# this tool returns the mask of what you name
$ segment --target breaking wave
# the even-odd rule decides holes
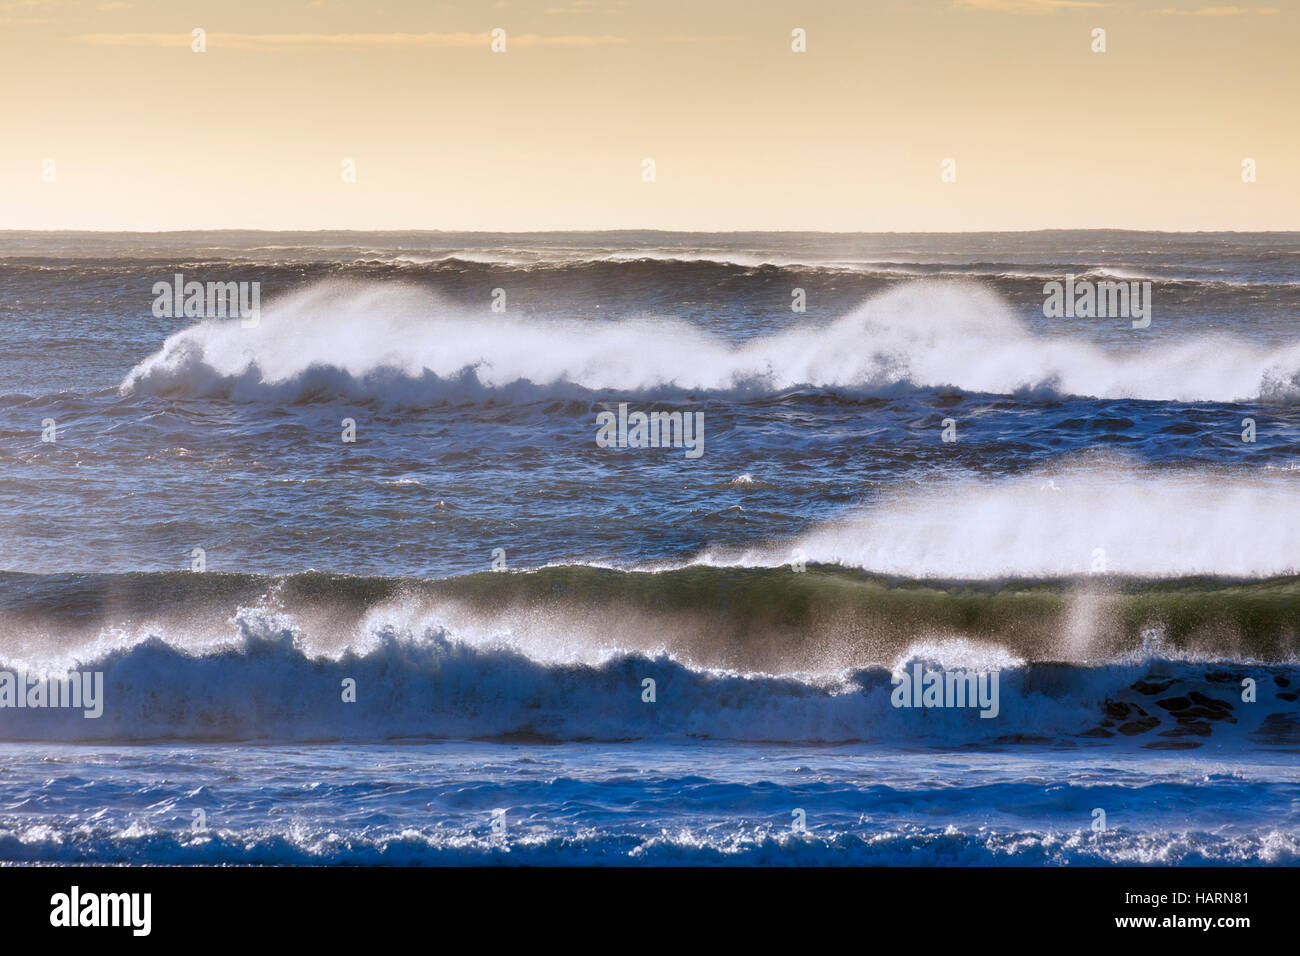
[[[1023,663],[999,648],[954,641],[923,644],[906,650],[891,667],[861,667],[825,677],[747,673],[690,667],[668,654],[611,653],[591,662],[561,663],[536,660],[515,646],[469,644],[434,628],[419,632],[377,631],[369,647],[314,657],[305,651],[293,627],[281,616],[244,609],[236,618],[237,634],[225,646],[191,651],[157,636],[77,662],[76,671],[103,673],[102,715],[91,719],[75,708],[6,708],[1,739],[68,741],[379,741],[451,738],[532,741],[603,741],[692,739],[823,744],[862,742],[939,746],[1038,744],[1135,746],[1175,751],[1209,745],[1229,747],[1300,747],[1300,723],[1295,706],[1300,670],[1291,665],[1200,663],[1157,656],[1103,664]],[[920,668],[996,672],[999,679],[991,707],[909,708],[892,704],[893,677]],[[1247,679],[1256,684],[1256,701],[1242,703]]]
[[[1080,592],[1064,581],[977,585],[893,582],[834,569],[724,569],[696,567],[654,574],[571,567],[426,581],[305,574],[284,578],[186,573],[64,576],[3,575],[4,672],[59,676],[71,671],[103,674],[102,716],[87,719],[80,710],[13,706],[13,682],[0,675],[0,739],[73,741],[510,739],[542,741],[685,739],[814,743],[876,742],[941,746],[1017,744],[1124,745],[1173,750],[1199,747],[1300,746],[1295,579],[1240,584],[1206,581],[1118,584],[1112,592]],[[919,668],[1001,674],[992,720],[973,708],[895,708],[892,677]],[[1244,703],[1247,679],[1257,700]]]
[[[919,281],[886,291],[823,327],[781,332],[736,345],[682,322],[668,319],[585,321],[474,313],[412,286],[330,282],[318,284],[265,307],[258,327],[245,329],[238,321],[206,320],[170,336],[159,351],[132,369],[119,387],[124,394],[219,398],[242,402],[374,401],[403,407],[482,399],[533,400],[558,393],[639,395],[709,393],[763,396],[806,387],[871,394],[902,388],[948,388],[989,394],[1053,394],[1174,401],[1294,401],[1300,394],[1300,343],[1274,350],[1219,336],[1152,345],[1134,356],[1116,355],[1080,339],[1034,334],[994,292],[961,282]]]
[[[943,479],[922,487],[895,486],[858,512],[822,525],[792,543],[740,552],[708,551],[700,559],[707,563],[747,566],[787,564],[796,550],[805,560],[903,576],[982,579],[1005,577],[1065,576],[1104,573],[1148,577],[1207,575],[1259,578],[1300,572],[1300,495],[1288,475],[1246,476],[1221,468],[1142,467],[1118,457],[1101,455],[1006,479],[978,480],[966,476]]]

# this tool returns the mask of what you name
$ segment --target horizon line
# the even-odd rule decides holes
[[[0,228],[0,235],[19,233],[60,234],[109,234],[168,235],[192,233],[330,233],[399,234],[403,233],[531,235],[562,233],[580,233],[601,234],[627,232],[674,234],[699,234],[722,235],[748,234],[889,235],[961,235],[1066,232],[1122,232],[1185,235],[1210,234],[1287,234],[1300,232],[1300,227],[1275,229],[1235,229],[1231,228],[1177,229],[1091,226],[1087,227],[1054,226],[1016,229],[910,230],[835,230],[802,228],[701,229],[628,227],[600,228],[496,229],[449,229],[420,227],[371,229],[348,227],[294,228],[240,227],[191,227],[168,229],[144,229],[72,227],[45,229],[29,228]]]

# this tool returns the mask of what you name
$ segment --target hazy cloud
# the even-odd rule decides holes
[[[1040,14],[1075,9],[1090,9],[1110,7],[1110,3],[1097,0],[953,0],[953,5],[959,9],[989,11],[1011,13],[1025,13]]]
[[[210,31],[207,36],[209,50],[228,49],[265,51],[292,48],[373,47],[389,49],[399,47],[426,48],[488,48],[491,38],[489,33],[364,33],[330,34],[308,33],[278,34],[219,33]],[[71,41],[90,45],[171,48],[187,48],[191,41],[190,33],[95,33],[68,37]],[[510,47],[548,46],[580,47],[623,44],[627,39],[615,36],[510,34],[506,37]]]
[[[1279,12],[1277,8],[1268,7],[1256,8],[1234,7],[1224,6],[1222,7],[1205,7],[1194,9],[1183,9],[1167,8],[1154,11],[1161,15],[1198,16],[1203,17],[1216,17],[1248,15],[1254,13],[1261,15],[1272,15]]]

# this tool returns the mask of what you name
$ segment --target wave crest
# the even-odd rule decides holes
[[[1118,356],[1077,338],[1034,334],[994,292],[962,282],[918,281],[886,291],[824,327],[796,329],[733,345],[678,320],[660,318],[613,321],[546,320],[463,310],[422,289],[396,284],[319,283],[265,307],[259,327],[245,330],[237,321],[206,320],[170,336],[158,351],[131,370],[120,386],[121,392],[248,401],[302,402],[341,399],[413,406],[504,397],[530,400],[556,393],[670,394],[692,392],[768,395],[802,387],[873,393],[900,387],[957,389],[974,393],[1012,394],[1042,391],[1083,396],[1183,401],[1293,400],[1300,395],[1300,342],[1276,352],[1217,337],[1153,345],[1136,356]]]
[[[689,738],[794,743],[889,742],[957,746],[965,743],[1126,742],[1158,749],[1187,749],[1211,737],[1226,746],[1296,746],[1300,731],[1292,703],[1300,673],[1289,665],[1210,665],[1157,658],[1099,665],[1023,664],[995,648],[929,645],[907,650],[900,663],[1000,670],[999,704],[991,720],[972,707],[900,708],[893,704],[891,670],[882,666],[848,670],[833,676],[747,674],[688,666],[666,654],[611,653],[595,664],[537,661],[515,647],[467,644],[436,628],[414,633],[381,628],[368,649],[309,656],[284,616],[246,609],[237,616],[238,638],[226,646],[191,653],[157,636],[82,661],[76,670],[104,672],[102,717],[89,719],[72,709],[6,709],[2,735],[5,740],[110,741],[197,740],[372,741],[443,738],[573,741]],[[1239,695],[1246,676],[1258,684],[1258,703],[1242,706]],[[355,682],[354,701],[343,693],[348,681]]]

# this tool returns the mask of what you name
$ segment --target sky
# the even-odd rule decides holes
[[[0,0],[0,229],[184,229],[188,228],[505,230],[596,229],[943,231],[1081,228],[1300,230],[1300,0],[1267,0],[1264,5],[1168,0],[568,0],[448,2],[405,0]],[[492,52],[492,30],[504,30],[505,52]],[[1244,160],[1254,160],[1254,182],[1243,182]],[[203,30],[204,52],[193,51],[195,29]],[[806,38],[804,53],[794,51],[796,29]]]

